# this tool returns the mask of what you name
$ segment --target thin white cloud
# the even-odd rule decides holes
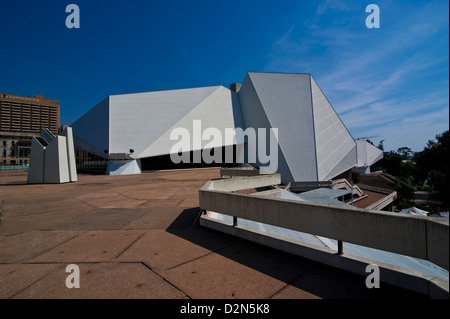
[[[449,129],[448,121],[442,121],[443,117],[448,119],[449,115],[449,109],[444,107],[442,109],[418,116],[405,117],[382,126],[361,131],[356,129],[357,134],[356,138],[360,136],[379,136],[374,140],[377,144],[380,140],[384,140],[385,150],[396,150],[401,147],[405,146],[409,147],[414,151],[421,151],[425,147],[428,140],[434,139],[436,135],[441,133]],[[405,141],[409,141],[406,145]]]
[[[316,11],[316,15],[320,16],[329,10],[336,10],[340,11],[348,9],[348,6],[346,2],[338,0],[326,0],[321,2],[320,2],[318,6]]]
[[[368,136],[381,131],[385,134],[391,134],[388,140],[401,142],[400,136],[404,137],[403,146],[425,144],[428,139],[441,132],[442,127],[448,127],[448,86],[442,81],[434,83],[436,74],[440,75],[440,79],[448,73],[448,54],[441,44],[440,51],[436,51],[434,46],[430,46],[429,38],[446,35],[445,39],[438,38],[438,42],[448,41],[448,13],[448,5],[441,1],[411,5],[401,14],[385,21],[380,30],[370,30],[340,23],[331,23],[324,21],[327,12],[345,11],[350,12],[349,8],[336,1],[324,1],[317,6],[317,16],[300,26],[293,26],[274,43],[272,50],[268,57],[267,69],[271,71],[311,73],[351,132]],[[382,7],[382,12],[393,13],[394,7],[388,3]],[[421,139],[417,132],[419,128],[425,130]],[[411,134],[404,133],[411,129]],[[447,113],[446,118],[440,115]],[[424,84],[421,88],[418,83]]]
[[[379,131],[379,135],[383,130],[383,125],[395,122],[398,123],[402,122],[406,118],[411,119],[415,118],[419,121],[424,118],[429,114],[434,114],[441,111],[443,109],[449,109],[444,105],[448,105],[448,98],[444,94],[442,95],[429,94],[421,98],[417,98],[409,100],[399,100],[395,99],[387,100],[371,104],[366,107],[353,112],[349,112],[341,116],[349,129],[354,130],[367,128],[376,126]],[[437,117],[436,120],[441,121],[446,119]]]

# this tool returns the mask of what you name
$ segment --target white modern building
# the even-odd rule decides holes
[[[212,149],[216,150],[233,149],[238,153],[249,152],[249,139],[238,135],[233,138],[213,139],[195,139],[198,134],[193,126],[194,121],[201,122],[202,129],[215,128],[225,137],[228,129],[239,129],[244,132],[248,129],[274,129],[278,129],[277,164],[276,172],[281,174],[283,183],[306,181],[322,181],[329,180],[359,165],[364,157],[358,150],[357,144],[311,75],[302,74],[248,72],[241,86],[236,84],[233,90],[219,86],[109,96],[72,124],[75,147],[103,157],[108,160],[108,174],[135,174],[141,172],[141,161],[145,159],[170,155],[174,152],[173,147],[177,141],[171,139],[171,134],[175,128],[182,128],[188,131],[193,139],[188,148],[182,151],[193,153]],[[258,167],[263,166],[258,157],[256,161],[248,163]],[[379,157],[370,155],[370,162]],[[268,153],[271,146],[265,145]],[[267,137],[266,144],[271,143]]]
[[[357,146],[357,152],[358,156],[357,169],[364,173],[370,173],[370,166],[374,164],[383,158],[383,151],[371,144],[365,140],[356,140]]]

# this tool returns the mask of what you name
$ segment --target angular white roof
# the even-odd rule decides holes
[[[358,167],[366,167],[370,166],[374,164],[378,161],[383,158],[383,151],[376,147],[371,144],[365,140],[356,140],[357,146],[358,161],[357,164]]]
[[[100,156],[105,156],[104,150],[108,150],[107,154],[129,154],[130,158],[137,159],[170,154],[171,148],[177,141],[170,141],[170,134],[173,129],[179,127],[187,129],[192,134],[193,120],[201,120],[202,129],[213,127],[217,128],[223,132],[225,128],[233,128],[241,126],[239,103],[236,93],[222,86],[208,87],[132,94],[116,95],[110,96],[77,121],[72,125],[74,132],[78,138],[78,146],[84,149],[94,148]],[[215,141],[217,145],[211,145],[215,147],[227,146],[225,139],[222,143]],[[206,145],[209,141],[202,141],[200,149]],[[101,134],[102,138],[94,137],[94,135]],[[232,143],[228,142],[229,146],[235,144],[235,139]]]
[[[379,158],[382,152],[376,148],[365,145],[357,151],[357,144],[335,111],[314,79],[310,74],[271,73],[249,72],[246,76],[238,93],[221,86],[216,86],[109,96],[73,124],[74,140],[76,147],[110,159],[139,159],[164,155],[169,155],[176,141],[170,140],[172,129],[179,128],[187,129],[193,137],[193,124],[196,119],[201,121],[202,130],[212,127],[218,129],[225,136],[226,129],[242,128],[244,130],[250,128],[278,129],[278,172],[282,177],[282,182],[320,181],[329,180],[361,163],[371,163]],[[207,148],[217,148],[241,144],[245,142],[238,135],[230,141],[204,140],[199,143],[191,143],[189,151],[197,151]],[[268,163],[255,162],[254,166],[264,166]],[[266,155],[271,147],[266,140]]]
[[[356,165],[356,144],[349,132],[336,113],[311,75],[305,74],[265,73],[249,72],[246,77],[239,92],[242,112],[245,127],[253,127],[278,128],[279,148],[279,171],[282,176],[282,182],[295,181],[319,181],[328,180],[342,173]]]

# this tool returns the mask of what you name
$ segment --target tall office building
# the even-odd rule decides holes
[[[0,132],[1,160],[0,165],[7,165],[28,164],[29,160],[31,145],[31,138],[40,134],[41,128],[44,127],[48,128],[53,134],[57,135],[60,124],[60,106],[58,101],[45,99],[44,96],[36,95],[33,97],[20,96],[0,93]]]

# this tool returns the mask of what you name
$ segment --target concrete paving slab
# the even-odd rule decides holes
[[[207,180],[216,178],[220,178],[220,168],[219,167],[215,168],[204,168],[194,169],[163,171],[159,171],[164,175],[160,178],[166,179],[164,180],[191,181],[196,180],[200,181],[200,185],[205,179]]]
[[[84,214],[88,212],[94,208],[90,207],[80,207],[78,210],[55,211],[51,212],[38,214],[27,216],[15,216],[12,214],[8,214],[2,218],[2,222],[0,225],[0,235],[5,235],[16,234],[26,232],[30,232],[38,230],[47,230],[52,224],[64,222],[65,221]]]
[[[135,208],[140,205],[144,204],[147,201],[143,200],[138,200],[124,196],[120,194],[111,194],[113,195],[100,194],[99,196],[95,196],[89,195],[88,197],[84,196],[77,197],[82,201],[92,206],[99,208],[105,208],[103,209],[112,208]]]
[[[74,238],[82,233],[82,231],[33,231],[20,234],[0,237],[0,263],[13,263],[28,262],[33,258],[52,249],[57,246],[69,240]]]
[[[109,261],[118,256],[145,232],[138,230],[95,230],[93,231],[87,231],[73,239],[66,242],[45,253],[31,260],[31,262],[36,263],[46,262],[61,263],[94,262],[104,262]]]
[[[144,203],[139,206],[139,208],[144,208],[163,207],[176,207],[185,199],[171,198],[169,199],[149,199]]]
[[[128,209],[115,208],[111,209],[94,209],[87,213],[65,221],[57,223],[49,227],[49,229],[56,230],[71,230],[75,229],[90,230],[104,230],[121,229],[146,214],[149,210],[148,208],[140,209]]]
[[[170,270],[161,272],[164,277],[187,293],[192,299],[228,299],[232,298],[245,299],[261,299],[268,298],[284,287],[285,283],[272,277],[249,268],[217,254],[211,254],[204,257]]]
[[[61,265],[55,264],[0,264],[0,298],[2,299],[11,298],[43,277],[57,269]]]
[[[81,202],[75,198],[49,198],[47,194],[47,196],[38,195],[38,196],[30,194],[27,198],[23,198],[17,199],[13,201],[5,200],[2,209],[5,214],[9,214],[9,212],[13,212],[15,217],[22,217],[36,215],[44,213],[53,212],[59,212],[72,211],[76,206],[77,210],[85,208],[88,209],[92,207],[85,203]]]
[[[177,299],[185,297],[185,294],[146,267],[140,263],[101,263],[89,264],[80,263],[76,265],[80,268],[80,288],[75,288],[69,289],[66,285],[66,279],[71,273],[66,273],[66,265],[61,266],[38,281],[14,296],[14,298],[21,299],[50,299],[54,298],[63,299],[171,299]]]
[[[154,229],[148,231],[115,260],[123,262],[143,262],[155,271],[159,272],[194,260],[205,255],[209,254],[213,251],[223,248],[231,244],[231,240],[224,236],[218,236],[211,231],[199,229],[174,229],[169,232],[165,230]]]
[[[343,284],[347,287],[359,287],[361,282],[359,277],[329,268],[322,268],[317,264],[208,229],[199,228],[197,220],[199,209],[194,206],[199,190],[208,180],[220,177],[220,168],[145,172],[141,175],[123,176],[109,176],[93,174],[79,174],[78,183],[51,185],[26,185],[26,172],[1,172],[0,177],[0,264],[0,298],[251,298],[333,298],[340,293]],[[81,288],[74,290],[65,288],[65,265],[77,263],[81,271]],[[396,295],[409,296],[405,291],[386,286],[379,292],[390,296],[394,290]],[[347,288],[341,295],[345,298],[359,298],[360,290]],[[168,199],[144,198],[152,193],[157,197],[161,190],[174,194]],[[342,276],[343,282],[332,278]]]
[[[137,219],[128,225],[123,228],[126,229],[155,229],[178,228],[191,228],[197,219],[200,212],[199,209],[188,209],[180,207],[157,207],[153,208],[140,218]]]
[[[402,289],[397,288],[390,285],[381,283],[381,285],[385,285],[387,289],[368,289],[365,284],[366,277],[358,276],[329,267],[319,265],[316,267],[312,267],[298,277],[286,287],[273,296],[274,299],[302,299],[306,298],[311,299],[319,297],[325,299],[386,299],[407,298],[416,299],[418,295],[411,292],[406,292]]]
[[[182,207],[197,207],[199,206],[199,202],[198,198],[189,198],[184,200],[177,206]]]
[[[294,280],[308,265],[301,262],[296,258],[266,250],[251,244],[239,242],[236,244],[179,266],[162,272],[162,275],[193,298],[209,299],[214,298],[227,299],[231,298],[246,299],[264,299],[269,298],[286,286],[287,282]]]
[[[272,295],[271,299],[280,299],[284,300],[289,299],[296,299],[294,300],[300,299],[317,300],[324,299],[308,291],[303,290],[296,287],[295,286],[287,285],[287,286],[283,288],[273,296]]]
[[[163,199],[168,199],[175,195],[175,192],[171,191],[170,190],[165,188],[155,189],[153,185],[143,185],[141,189],[138,190],[134,190],[123,193],[123,195],[136,199],[141,200],[156,199],[165,200]],[[144,188],[147,187],[147,189],[142,189],[143,187]]]

